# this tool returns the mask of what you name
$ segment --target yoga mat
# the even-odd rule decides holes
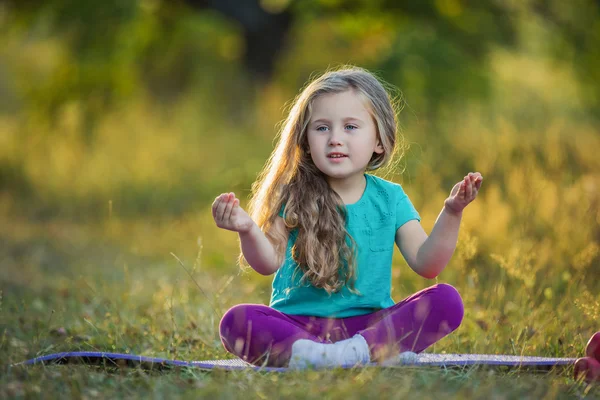
[[[173,360],[127,354],[100,352],[63,352],[37,357],[14,365],[57,364],[76,364],[99,365],[110,367],[140,367],[146,369],[163,369],[175,367],[185,367],[206,370],[220,369],[229,370],[256,370],[272,372],[283,372],[289,370],[285,368],[263,367],[253,366],[239,359],[192,361]],[[505,367],[541,370],[549,370],[559,367],[566,367],[575,364],[575,358],[556,358],[524,356],[473,354],[443,354],[421,353],[414,360],[398,365],[411,366],[457,368],[471,366]],[[371,367],[382,367],[377,364],[369,364],[360,368]]]

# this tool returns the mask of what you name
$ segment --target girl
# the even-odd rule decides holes
[[[394,243],[398,247],[410,267],[422,277],[433,279],[445,268],[455,248],[463,209],[476,197],[482,182],[480,173],[470,173],[454,186],[429,237],[422,229],[419,215],[401,186],[366,173],[384,166],[393,157],[397,138],[397,119],[390,97],[380,82],[370,72],[354,67],[326,73],[309,84],[297,98],[282,129],[279,142],[255,184],[248,215],[233,193],[220,194],[211,207],[216,226],[239,233],[243,260],[261,275],[274,275],[270,305],[240,304],[227,311],[220,324],[220,336],[226,350],[251,363],[272,366],[348,366],[373,362],[395,362],[407,352],[420,352],[457,328],[463,319],[463,303],[457,291],[451,285],[439,284],[423,290],[395,304],[391,297],[391,267]]]

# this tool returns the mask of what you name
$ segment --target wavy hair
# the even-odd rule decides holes
[[[307,127],[311,119],[313,104],[316,98],[324,94],[337,93],[352,90],[362,97],[376,125],[378,138],[384,150],[381,154],[374,153],[366,170],[374,170],[383,166],[391,160],[397,147],[397,123],[395,103],[381,81],[368,71],[357,67],[342,67],[341,69],[328,71],[310,82],[295,99],[278,135],[278,143],[252,187],[252,195],[249,205],[249,214],[274,246],[282,263],[287,247],[283,237],[278,237],[273,225],[283,207],[285,227],[289,230],[298,229],[298,236],[292,251],[292,255],[302,274],[302,280],[309,280],[315,287],[325,289],[328,293],[337,292],[346,284],[352,292],[356,278],[356,261],[355,242],[346,229],[347,211],[340,196],[329,186],[323,173],[316,167],[308,153]],[[239,260],[244,263],[243,254]]]

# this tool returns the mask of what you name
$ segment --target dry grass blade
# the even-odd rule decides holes
[[[185,266],[183,262],[172,252],[169,253],[178,261],[178,262],[195,284],[207,300],[212,310],[215,315],[219,315],[216,308],[214,304],[209,297],[196,280],[191,273]]]

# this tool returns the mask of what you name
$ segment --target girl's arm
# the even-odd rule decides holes
[[[274,246],[255,223],[252,228],[247,232],[239,232],[242,252],[246,260],[255,271],[263,275],[270,275],[276,272],[280,267],[283,261],[280,256],[276,251]],[[281,232],[287,232],[282,218],[277,217],[273,228]]]
[[[263,275],[269,275],[277,271],[281,265],[282,260],[273,245],[259,227],[239,205],[239,199],[236,198],[234,193],[222,194],[216,198],[212,206],[212,214],[217,226],[220,228],[238,232],[244,257],[249,264],[254,270]],[[282,238],[287,236],[287,230],[281,217],[277,217],[273,227]]]
[[[480,173],[470,173],[463,180],[455,185],[451,192],[450,197],[446,200],[443,208],[436,221],[431,234],[427,235],[418,221],[414,220],[408,222],[398,229],[396,235],[396,243],[411,268],[417,273],[425,278],[432,279],[441,273],[449,261],[455,249],[463,210],[476,197],[483,179]]]

